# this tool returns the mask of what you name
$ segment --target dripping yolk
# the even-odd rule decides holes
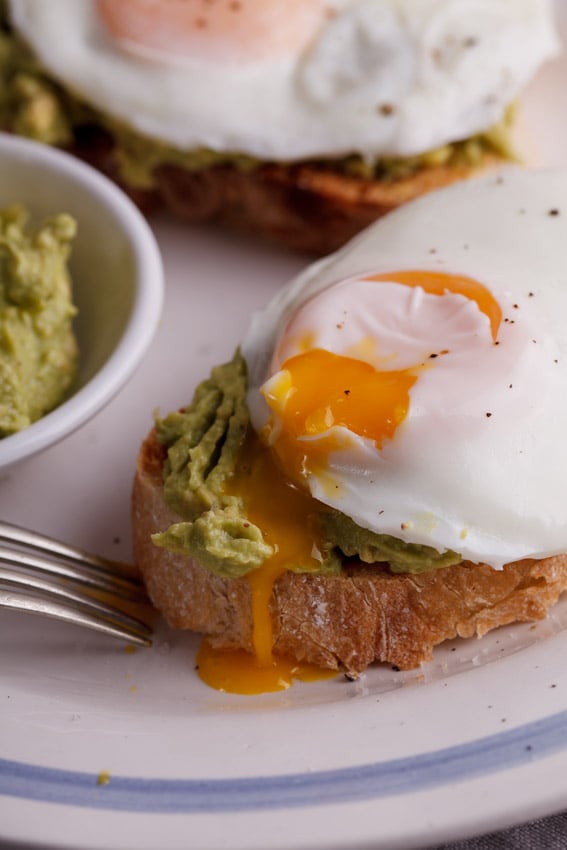
[[[243,499],[247,517],[262,530],[265,542],[274,547],[275,553],[261,568],[249,574],[252,590],[253,619],[255,624],[254,648],[260,664],[270,661],[271,647],[267,649],[264,637],[270,629],[269,600],[273,582],[291,566],[298,567],[304,570],[316,570],[320,568],[321,561],[314,524],[316,504],[308,493],[295,487],[280,472],[271,453],[255,436],[251,436],[245,446],[236,473],[227,489],[229,493],[237,493]]]
[[[220,690],[244,694],[259,693],[284,689],[290,686],[294,678],[307,679],[336,674],[321,671],[272,655],[273,631],[270,601],[274,584],[291,566],[305,572],[318,570],[321,564],[320,543],[316,526],[317,502],[306,492],[297,488],[282,475],[271,452],[251,432],[241,453],[235,474],[226,487],[224,492],[242,497],[247,518],[262,530],[265,541],[273,547],[275,553],[259,568],[249,573],[247,577],[250,585],[253,628],[252,640],[254,652],[217,650],[204,640],[197,659],[200,677],[210,685]]]
[[[243,64],[252,61],[299,54],[311,41],[328,12],[324,0],[213,0],[114,0],[98,0],[98,14],[110,35],[119,41],[165,57],[198,58],[222,64],[233,63]]]

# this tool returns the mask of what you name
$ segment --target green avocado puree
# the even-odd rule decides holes
[[[0,211],[0,438],[25,428],[61,402],[70,387],[76,372],[78,350],[72,327],[72,320],[77,311],[72,303],[71,282],[67,266],[71,242],[76,232],[76,222],[66,214],[55,215],[33,231],[26,231],[28,215],[22,207],[16,206]]]
[[[164,496],[169,506],[180,516],[180,520],[164,532],[153,535],[153,542],[158,546],[189,555],[221,577],[237,577],[259,567],[274,551],[265,541],[261,530],[247,519],[242,499],[224,493],[225,485],[234,474],[249,426],[249,417],[246,402],[247,380],[245,363],[238,350],[232,361],[214,368],[210,377],[197,386],[192,402],[182,411],[171,413],[163,419],[155,417],[158,441],[167,447],[167,457],[164,467]],[[359,526],[346,516],[322,506],[318,520],[323,539],[321,572],[337,573],[348,559],[355,556],[368,563],[387,563],[392,572],[417,573],[457,563],[462,559],[454,552],[440,553],[430,547],[407,543],[387,535],[376,534]],[[289,570],[300,569],[297,565],[289,564]]]
[[[368,564],[383,562],[388,563],[391,571],[397,573],[422,573],[432,569],[454,565],[462,560],[461,556],[451,550],[441,553],[431,547],[408,543],[389,535],[375,533],[359,526],[349,517],[337,511],[329,511],[321,514],[320,521],[324,536],[330,545],[337,546],[346,557],[355,557]]]
[[[261,530],[246,520],[242,501],[237,497],[224,495],[224,484],[233,473],[247,431],[248,415],[245,399],[247,386],[245,365],[241,356],[237,354],[232,362],[214,368],[210,377],[198,386],[191,404],[183,411],[170,413],[164,420],[156,418],[156,429],[159,441],[169,447],[164,470],[164,496],[168,504],[184,521],[173,525],[165,533],[153,535],[155,545],[189,554],[212,571],[225,577],[237,577],[259,567],[274,551],[264,542]]]
[[[204,148],[183,150],[136,132],[126,124],[93,108],[70,90],[58,85],[40,65],[22,39],[11,30],[0,5],[0,87],[0,126],[4,129],[50,144],[64,146],[72,144],[76,130],[86,126],[102,127],[110,134],[115,145],[114,157],[122,179],[132,187],[151,190],[155,184],[154,170],[162,165],[176,165],[191,171],[199,171],[212,166],[227,164],[242,170],[252,170],[261,166],[263,162],[242,152],[220,152]],[[392,180],[408,177],[425,167],[440,165],[476,165],[487,151],[512,160],[518,159],[511,140],[511,129],[514,111],[512,107],[503,121],[485,132],[410,158],[384,158],[371,162],[356,154],[349,156],[311,161],[311,165],[316,165],[358,178]]]

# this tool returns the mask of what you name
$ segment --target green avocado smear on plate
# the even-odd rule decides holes
[[[273,553],[273,549],[264,539],[261,529],[248,520],[242,498],[224,493],[225,485],[234,474],[249,428],[249,417],[246,402],[247,378],[245,360],[237,350],[232,361],[214,368],[210,377],[199,384],[190,405],[181,411],[171,413],[163,419],[156,417],[157,440],[168,449],[164,469],[164,499],[182,520],[165,531],[152,536],[153,542],[158,546],[193,557],[217,575],[234,578],[260,567]],[[355,557],[366,563],[387,564],[393,573],[417,573],[458,563],[462,557],[451,551],[440,553],[428,546],[407,543],[389,535],[378,534],[360,527],[348,517],[313,500],[321,508],[314,513],[324,542],[320,572],[337,573],[348,560]],[[289,564],[289,570],[302,570],[298,565]]]
[[[190,171],[199,171],[216,166],[228,165],[244,171],[257,169],[266,163],[241,151],[222,152],[203,147],[189,150],[184,150],[133,130],[127,123],[104,113],[83,100],[70,86],[64,87],[54,80],[37,60],[24,41],[11,29],[6,12],[0,0],[0,125],[3,129],[48,144],[65,147],[72,146],[83,133],[96,128],[105,130],[114,145],[113,160],[121,178],[131,187],[142,190],[151,190],[155,185],[155,170],[163,165],[175,165]],[[477,166],[486,152],[514,161],[518,159],[512,139],[512,128],[515,110],[512,104],[503,120],[486,131],[407,158],[389,157],[371,161],[357,154],[309,161],[310,165],[364,180],[396,180],[406,178],[425,168],[439,166]],[[280,162],[284,166],[295,163]]]
[[[34,230],[27,230],[28,214],[22,206],[13,206],[0,212],[0,437],[5,437],[28,426],[63,401],[75,377],[78,358],[78,346],[73,332],[72,321],[77,311],[72,301],[71,281],[67,265],[71,242],[76,232],[76,223],[69,215],[62,213],[47,220]]]

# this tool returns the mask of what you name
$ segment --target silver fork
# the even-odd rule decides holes
[[[0,521],[0,607],[47,616],[96,630],[139,645],[150,646],[152,630],[150,626],[138,618],[138,608],[145,606],[149,615],[149,603],[142,581],[122,564],[89,553],[38,533]],[[127,611],[136,608],[136,616]]]

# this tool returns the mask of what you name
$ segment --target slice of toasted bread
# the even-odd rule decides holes
[[[494,155],[486,154],[477,167],[440,165],[424,167],[410,176],[387,180],[372,180],[348,176],[335,171],[309,165],[286,166],[269,164],[247,172],[226,164],[194,172],[174,166],[161,166],[155,173],[158,194],[167,207],[177,215],[193,222],[217,221],[227,226],[268,238],[294,250],[315,254],[324,254],[334,251],[371,223],[402,204],[430,191],[470,177],[503,161]]]
[[[358,674],[374,661],[387,662],[408,670],[431,658],[434,645],[456,637],[480,636],[503,624],[542,619],[567,585],[567,555],[538,560],[524,560],[508,565],[501,571],[468,562],[418,575],[393,575],[382,565],[369,566],[353,561],[338,575],[285,573],[274,585],[271,601],[275,653],[324,667]],[[215,647],[252,649],[251,589],[246,578],[227,579],[216,576],[190,558],[154,546],[149,535],[179,520],[163,500],[162,473],[165,451],[151,431],[141,448],[133,488],[133,550],[153,603],[173,628],[190,629],[209,635]]]
[[[407,176],[394,179],[374,180],[349,176],[319,165],[305,164],[289,165],[267,164],[248,170],[229,164],[214,165],[196,171],[173,164],[161,164],[153,171],[154,189],[140,190],[124,181],[118,165],[118,152],[112,137],[92,126],[88,132],[84,127],[70,150],[117,181],[140,207],[148,213],[163,205],[176,216],[192,223],[217,222],[230,228],[277,242],[292,250],[320,255],[334,251],[371,223],[397,207],[428,192],[474,176],[508,161],[486,151],[476,165],[428,165]]]

